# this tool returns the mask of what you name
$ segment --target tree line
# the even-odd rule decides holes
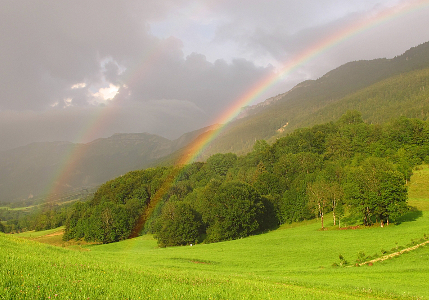
[[[337,121],[297,130],[270,145],[262,140],[256,142],[250,153],[240,156],[230,153],[213,155],[204,162],[196,162],[186,166],[160,167],[131,172],[103,184],[89,202],[76,203],[67,215],[64,239],[79,239],[109,243],[128,238],[139,223],[144,212],[154,199],[158,190],[165,189],[153,212],[145,222],[143,232],[154,233],[160,246],[184,245],[205,242],[215,242],[241,238],[275,228],[281,224],[319,217],[323,229],[326,214],[332,212],[334,223],[340,225],[346,216],[358,219],[364,225],[380,224],[384,225],[394,222],[408,210],[406,183],[410,178],[414,166],[429,161],[429,125],[427,121],[402,117],[380,125],[364,123],[359,112],[350,110]],[[163,184],[172,174],[178,174],[166,190]]]

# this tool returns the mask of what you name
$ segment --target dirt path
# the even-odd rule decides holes
[[[420,244],[404,249],[400,251],[383,256],[366,262],[360,263],[359,266],[366,265],[366,264],[371,265],[376,262],[383,261],[400,255],[406,252],[408,252],[416,249],[429,243],[429,240]]]

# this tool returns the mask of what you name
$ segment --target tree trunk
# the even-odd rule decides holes
[[[322,230],[324,228],[323,219],[323,213],[320,202],[318,204],[319,212],[320,217],[321,215],[321,226]]]
[[[324,228],[324,222],[323,218],[323,214],[322,212],[321,219],[321,226],[323,230]]]

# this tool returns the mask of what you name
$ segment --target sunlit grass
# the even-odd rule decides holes
[[[166,248],[158,248],[155,239],[150,235],[107,245],[74,245],[90,251],[82,252],[41,244],[36,241],[51,242],[62,235],[55,235],[60,229],[16,235],[0,235],[0,299],[45,299],[49,297],[63,299],[151,299],[356,299],[369,298],[386,299],[429,298],[427,283],[429,276],[429,247],[425,246],[399,257],[376,263],[372,266],[354,267],[359,253],[378,258],[387,252],[393,252],[416,243],[429,234],[429,167],[415,171],[409,186],[410,204],[418,209],[402,217],[400,225],[343,230],[320,230],[320,222],[316,220],[284,225],[271,232],[238,240],[218,243]],[[340,263],[339,253],[347,260],[350,267],[333,267]],[[333,228],[332,220],[328,214],[325,226]]]
[[[413,175],[408,187],[409,205],[414,206],[420,210],[425,211],[429,211],[429,165],[422,165],[417,168],[413,171]]]
[[[20,233],[14,234],[14,235],[18,237],[29,238],[33,238],[31,239],[38,238],[44,236],[51,235],[59,232],[63,232],[64,228],[64,226],[56,228],[42,231],[28,231]]]

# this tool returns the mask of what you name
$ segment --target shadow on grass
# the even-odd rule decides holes
[[[205,260],[199,259],[195,259],[181,258],[175,257],[173,258],[169,258],[172,260],[187,262],[199,264],[215,265],[220,264],[220,262],[214,261]]]
[[[399,218],[398,218],[396,222],[397,224],[401,224],[403,222],[410,222],[415,221],[424,215],[423,214],[423,213],[415,207],[409,207],[409,211],[405,214]]]

